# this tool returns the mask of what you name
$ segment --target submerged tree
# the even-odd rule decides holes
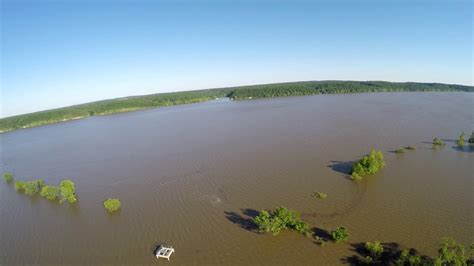
[[[337,243],[344,241],[345,241],[348,239],[349,235],[346,228],[342,226],[338,227],[335,230],[331,231],[331,235],[333,240]]]
[[[9,172],[5,172],[3,176],[4,180],[8,183],[11,183],[13,180],[13,174]]]
[[[442,238],[442,242],[438,251],[438,256],[435,258],[434,263],[436,266],[451,265],[458,265],[462,266],[467,265],[468,259],[465,254],[465,249],[463,245],[456,243],[454,239],[448,237]]]
[[[371,150],[368,156],[365,156],[357,162],[352,166],[351,175],[352,179],[357,180],[361,180],[364,176],[376,174],[381,168],[385,166],[384,156],[381,151]]]
[[[465,142],[465,135],[463,131],[458,138],[457,143],[457,145],[461,147],[464,146]]]
[[[55,200],[60,196],[60,192],[61,192],[60,188],[55,186],[46,185],[44,186],[43,186],[41,191],[40,194],[41,196],[46,198],[49,200]]]
[[[258,216],[254,218],[254,222],[258,227],[260,232],[265,233],[270,232],[274,235],[279,234],[281,230],[286,229],[295,230],[306,235],[310,233],[309,225],[300,218],[300,214],[295,211],[289,210],[284,207],[278,207],[275,211],[271,212],[265,211],[267,210],[262,210]]]
[[[61,199],[60,201],[61,203],[66,200],[70,203],[73,203],[77,201],[76,195],[75,192],[75,183],[70,180],[62,180],[60,184],[60,191]]]
[[[436,149],[445,145],[445,143],[440,139],[436,137],[433,140],[433,149]]]
[[[15,188],[18,192],[22,192],[26,194],[27,195],[33,195],[39,192],[44,183],[43,179],[36,179],[38,180],[28,181],[16,181],[15,184]]]
[[[106,200],[105,200],[103,204],[104,204],[105,209],[109,211],[109,212],[113,212],[118,210],[121,206],[121,203],[119,199],[114,198],[110,198]]]
[[[469,143],[474,143],[474,133],[473,131],[469,139],[468,140]]]
[[[366,242],[364,245],[365,250],[370,253],[370,256],[375,259],[381,256],[384,250],[383,246],[382,245],[379,241],[376,241],[372,242]]]

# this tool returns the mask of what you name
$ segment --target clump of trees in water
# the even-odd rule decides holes
[[[310,234],[310,230],[308,224],[300,218],[300,214],[298,212],[290,210],[284,207],[280,207],[275,210],[271,212],[264,210],[261,211],[258,216],[255,217],[253,221],[258,226],[260,233],[271,233],[274,235],[279,235],[280,231],[285,229],[294,230],[307,236]]]
[[[338,227],[335,230],[331,231],[331,236],[333,240],[337,243],[345,241],[349,238],[349,235],[346,228],[342,226]]]
[[[440,139],[439,138],[435,137],[432,142],[433,146],[433,149],[435,149],[445,146],[445,143]]]
[[[121,203],[119,199],[113,198],[107,198],[109,199],[105,200],[103,204],[106,210],[110,212],[112,212],[116,211],[121,208]]]
[[[15,181],[15,187],[16,191],[21,192],[27,195],[31,196],[38,193],[43,185],[44,185],[44,183],[43,179],[36,179],[38,180],[26,181]]]
[[[458,140],[456,142],[459,147],[460,147],[464,146],[465,142],[465,135],[463,131],[458,138]]]
[[[10,183],[12,182],[14,178],[13,179],[13,174],[9,172],[5,172],[3,175],[3,180],[4,178],[5,182]]]
[[[400,154],[404,153],[405,152],[405,148],[399,148],[395,150],[395,153]]]
[[[67,179],[62,181],[59,186],[46,185],[43,179],[40,178],[35,180],[29,181],[23,181],[17,180],[14,184],[15,190],[30,196],[37,194],[49,200],[53,201],[59,199],[60,203],[67,201],[70,203],[73,203],[77,201],[76,190],[75,185],[73,181]],[[7,183],[13,181],[13,176],[11,173],[7,173],[3,175]]]
[[[460,266],[474,265],[474,248],[472,243],[471,246],[471,257],[469,258],[466,254],[464,246],[457,243],[454,239],[447,237],[441,239],[441,243],[437,256],[433,258],[417,255],[415,249],[405,249],[400,252],[389,247],[385,251],[384,245],[378,241],[370,242],[366,242],[363,246],[363,251],[359,252],[364,256],[358,259],[360,264],[373,265],[390,265],[392,264],[400,266],[447,266],[451,265]]]
[[[353,180],[361,180],[364,176],[371,175],[376,173],[385,166],[384,156],[381,151],[371,150],[370,155],[365,156],[353,165],[351,171],[351,176]]]
[[[468,140],[469,143],[474,143],[474,133],[473,131],[469,139]]]
[[[411,151],[416,150],[416,147],[411,145],[405,147],[406,150],[410,150]]]
[[[313,197],[321,199],[325,199],[327,196],[327,194],[322,192],[314,192],[312,195]]]

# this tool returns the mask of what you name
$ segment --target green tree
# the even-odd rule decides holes
[[[15,184],[15,188],[17,191],[25,193],[27,195],[33,195],[39,192],[39,191],[44,184],[44,181],[41,179],[36,179],[38,180],[28,181],[16,181]]]
[[[381,256],[384,250],[383,246],[382,245],[379,241],[374,241],[376,242],[367,242],[364,244],[364,248],[365,248],[367,252],[369,252],[372,258],[377,258]]]
[[[443,238],[438,251],[438,255],[435,259],[434,263],[436,266],[453,265],[459,266],[463,266],[467,265],[467,258],[465,254],[465,250],[463,245],[456,243],[454,239],[447,237]]]
[[[465,135],[463,131],[458,138],[457,143],[457,145],[461,147],[464,146],[465,142]]]
[[[70,180],[62,180],[60,184],[60,191],[61,199],[60,201],[61,203],[66,200],[71,203],[73,203],[77,201],[75,190],[75,183]]]
[[[385,166],[384,156],[381,151],[371,150],[368,156],[365,156],[357,162],[352,166],[351,177],[355,180],[361,180],[364,176],[371,175],[376,173]]]
[[[414,266],[431,265],[430,261],[424,261],[420,256],[413,254],[411,254],[410,250],[406,249],[401,252],[401,253],[397,260],[395,261],[395,265],[400,266]]]
[[[22,181],[15,181],[15,190],[19,192],[23,192],[25,187],[26,182]]]
[[[55,200],[59,197],[60,193],[60,188],[55,186],[46,185],[42,187],[40,194],[41,196],[46,198],[49,200]]]
[[[13,179],[13,174],[9,172],[5,172],[3,176],[4,180],[8,183],[11,183],[12,182],[14,178]]]
[[[436,149],[445,145],[445,143],[440,139],[436,137],[433,140],[433,149]]]
[[[346,228],[342,226],[338,227],[335,230],[331,231],[331,235],[333,240],[337,243],[344,241],[345,241],[348,239],[349,235]]]
[[[280,207],[273,211],[274,212],[269,212],[265,210],[262,210],[257,217],[254,218],[254,223],[259,227],[259,231],[263,233],[271,232],[274,236],[275,235],[279,234],[281,230],[288,229],[297,231],[306,235],[309,235],[310,231],[308,224],[301,219],[299,213],[296,212],[283,207]]]
[[[474,143],[474,133],[473,131],[469,139],[468,140],[469,143]]]
[[[109,212],[113,212],[118,210],[121,206],[121,203],[119,199],[114,198],[110,198],[106,200],[105,200],[103,204],[104,204],[105,209],[109,211]]]

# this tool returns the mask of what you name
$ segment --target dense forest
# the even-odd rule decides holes
[[[223,97],[228,97],[234,100],[290,96],[295,96],[319,94],[330,94],[376,92],[419,91],[455,91],[474,92],[474,87],[470,86],[454,85],[434,83],[399,83],[376,81],[361,82],[357,81],[311,81],[307,82],[299,82],[257,85],[214,89],[157,94],[120,98],[95,102],[27,114],[0,119],[0,132],[55,123],[97,115],[103,115],[166,106],[201,102]]]
[[[369,81],[365,82],[353,81],[314,81],[310,82],[302,82],[286,83],[259,85],[234,88],[228,96],[233,99],[243,99],[277,97],[305,95],[322,94],[364,93],[365,92],[390,92],[413,91],[457,91],[474,92],[474,87],[470,86],[442,84],[436,83],[399,83],[379,81]]]

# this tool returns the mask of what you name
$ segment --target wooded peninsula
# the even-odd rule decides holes
[[[307,81],[303,82],[282,83],[244,86],[168,93],[163,93],[139,96],[126,97],[100,101],[32,113],[8,117],[0,119],[0,133],[19,129],[55,123],[98,115],[105,115],[159,107],[202,102],[224,97],[234,100],[245,100],[249,99],[324,94],[362,93],[369,92],[411,92],[424,91],[439,92],[443,91],[462,92],[474,92],[474,87],[470,86],[435,83],[416,83],[412,82],[402,83],[379,81]]]

